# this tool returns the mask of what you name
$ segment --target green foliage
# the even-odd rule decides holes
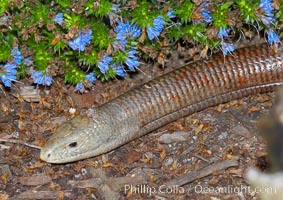
[[[17,78],[19,79],[23,78],[27,76],[27,69],[26,64],[25,66],[22,62],[17,69]]]
[[[235,2],[239,7],[241,13],[245,22],[248,23],[252,23],[252,24],[258,19],[254,12],[258,6],[258,1],[239,0],[235,0]]]
[[[14,38],[13,35],[9,35],[5,36],[2,34],[0,34],[0,62],[6,62],[10,56],[11,54],[11,50],[13,47]]]
[[[281,3],[279,9],[280,10],[276,13],[276,17],[281,20],[283,20],[283,3]]]
[[[133,15],[132,23],[136,23],[140,28],[143,28],[154,25],[153,24],[153,19],[157,16],[154,12],[150,11],[148,3],[146,1],[142,1],[134,11],[133,10],[132,17]]]
[[[186,32],[183,27],[181,30],[181,28],[175,25],[176,26],[174,26],[169,30],[171,31],[168,31],[166,35],[169,39],[173,41],[177,41],[185,36],[185,32]]]
[[[188,35],[192,40],[192,41],[197,42],[204,44],[206,44],[207,39],[206,35],[205,31],[206,33],[206,29],[204,25],[205,24],[199,24],[197,25],[190,25],[185,28],[185,30]]]
[[[191,22],[191,17],[193,13],[194,4],[189,0],[185,0],[180,6],[174,8],[177,10],[174,12],[179,18],[180,16],[181,22],[182,23],[188,24],[186,23]]]
[[[105,49],[109,46],[108,45],[114,40],[109,37],[109,28],[104,24],[98,21],[99,22],[94,23],[92,27],[93,33],[93,42],[94,46],[99,48],[99,50],[104,49]]]
[[[66,72],[65,77],[65,82],[73,84],[76,84],[80,82],[85,78],[85,74],[81,71],[78,69],[74,67],[70,70],[71,71]]]
[[[117,51],[115,55],[114,60],[116,63],[123,63],[126,59],[128,56],[126,52],[122,51]]]
[[[81,28],[85,23],[82,17],[73,13],[71,14],[70,15],[65,13],[64,16],[65,18],[66,28],[68,28],[68,29],[73,27],[77,27]]]
[[[114,78],[115,78],[116,74],[116,72],[112,69],[114,68],[109,68],[108,72],[106,74],[102,74],[98,69],[94,70],[97,77],[98,78],[103,82],[109,81],[110,80]]]
[[[9,3],[8,5],[8,0],[0,0],[0,16],[8,9]]]
[[[39,0],[36,4],[36,6],[32,6],[32,10],[31,8],[29,12],[32,14],[32,22],[36,24],[40,23],[41,20],[44,20],[45,22],[49,20],[48,17],[47,11],[47,7],[44,5],[40,3],[40,2]]]
[[[65,9],[70,7],[71,3],[71,0],[57,0],[57,2],[61,7],[65,8]]]
[[[79,58],[79,62],[81,65],[88,66],[96,66],[98,62],[98,55],[96,51],[96,49],[95,51],[94,49],[90,51],[80,55]]]
[[[52,54],[49,50],[44,47],[47,46],[43,43],[40,43],[35,49],[34,63],[37,70],[45,71],[45,70],[49,63],[49,61],[54,60],[54,58]]]
[[[226,28],[227,26],[228,14],[230,11],[229,7],[234,3],[232,2],[227,2],[225,3],[220,4],[216,6],[215,7],[215,12],[211,14],[211,15],[213,19],[213,24],[218,28]]]
[[[56,41],[54,42],[54,46],[53,49],[55,53],[60,52],[58,53],[62,52],[66,47],[67,49],[67,44],[61,41],[62,40],[57,41],[55,37],[52,41]]]
[[[100,17],[107,16],[112,7],[112,3],[111,3],[107,0],[100,0],[99,3],[99,5],[96,11],[95,12],[95,16]]]

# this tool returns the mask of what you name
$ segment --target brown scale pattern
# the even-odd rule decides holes
[[[140,116],[140,120],[141,130],[145,125],[146,129],[142,132],[153,130],[160,126],[184,116],[203,109],[207,107],[252,94],[260,92],[266,92],[272,90],[274,86],[281,85],[283,80],[282,76],[283,68],[282,64],[283,58],[281,50],[275,54],[268,46],[260,46],[256,47],[241,49],[224,58],[222,54],[208,61],[200,61],[182,68],[158,78],[142,86],[123,95],[116,100],[123,106],[130,110],[129,115],[136,115]],[[150,124],[155,124],[151,128]]]

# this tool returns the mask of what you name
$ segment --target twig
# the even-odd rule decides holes
[[[199,155],[194,155],[194,157],[199,158],[197,159],[204,160],[202,161],[209,163],[207,164],[212,164],[212,161],[210,161],[207,159],[206,159],[203,157]]]
[[[175,185],[181,186],[191,182],[197,179],[205,177],[217,171],[223,170],[230,167],[234,167],[238,166],[238,162],[234,160],[225,160],[221,162],[211,165],[208,166],[196,171],[194,171],[187,175],[185,175],[169,181],[164,184],[168,186],[177,186]]]
[[[18,144],[24,145],[32,148],[41,149],[41,147],[27,143],[23,141],[11,139],[6,139],[0,138],[0,142],[6,142]]]

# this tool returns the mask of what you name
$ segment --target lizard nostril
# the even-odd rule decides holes
[[[51,155],[52,154],[48,154],[47,157],[49,158]]]
[[[69,147],[76,147],[77,146],[77,142],[73,142],[69,144]]]

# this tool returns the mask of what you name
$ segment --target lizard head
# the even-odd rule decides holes
[[[108,141],[106,136],[108,135],[105,131],[109,132],[109,123],[106,123],[105,120],[100,120],[94,121],[86,115],[79,115],[68,121],[62,124],[49,139],[41,149],[40,158],[45,161],[51,163],[66,163],[75,161],[105,153],[108,150],[102,149]],[[90,144],[90,140],[93,141]]]

